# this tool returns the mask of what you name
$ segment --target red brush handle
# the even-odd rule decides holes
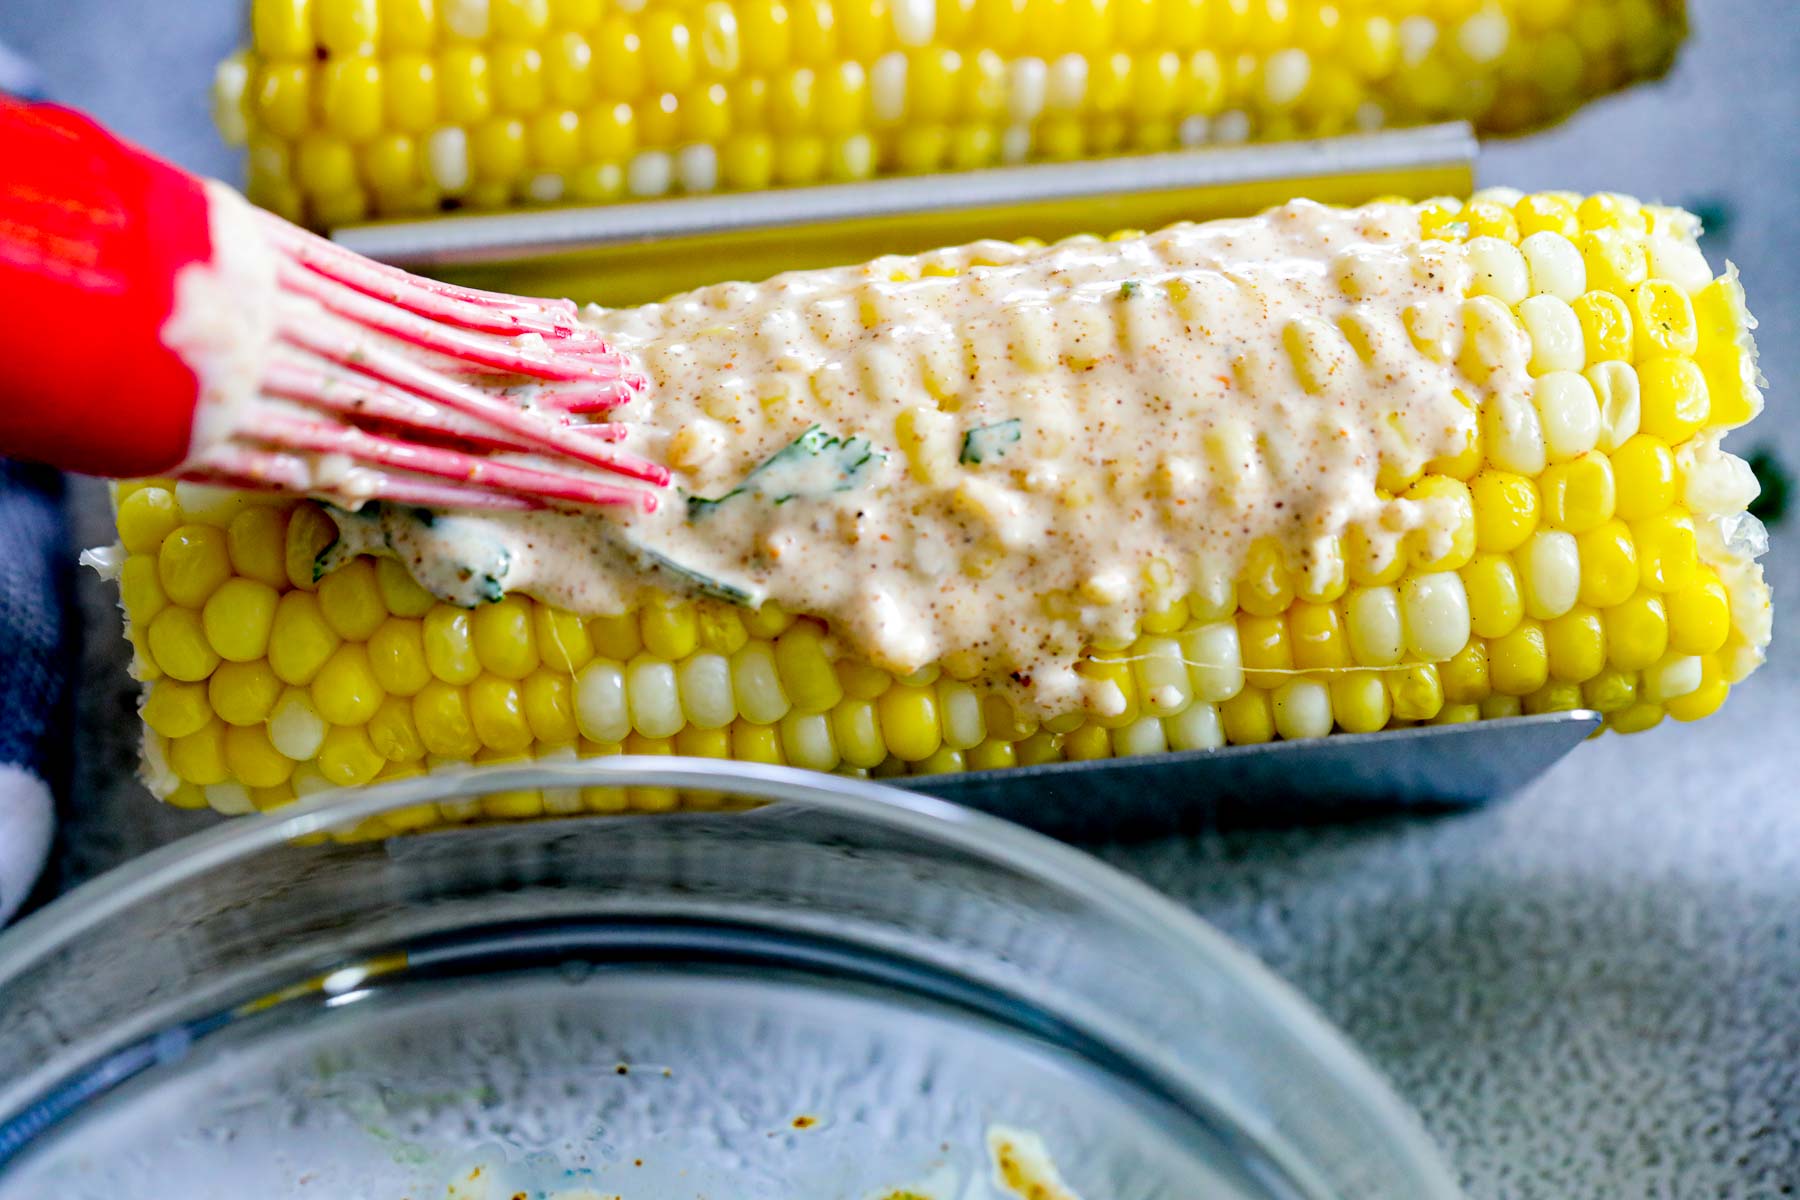
[[[26,105],[0,97],[0,453],[94,474],[113,476],[154,475],[174,468],[187,454],[197,390],[194,372],[162,343],[161,331],[171,312],[174,279],[181,266],[212,258],[206,195],[200,180],[106,132],[86,116],[50,105]]]

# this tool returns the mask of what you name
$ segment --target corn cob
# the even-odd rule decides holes
[[[253,0],[250,46],[220,66],[216,89],[217,122],[228,138],[248,143],[250,198],[293,219],[331,226],[368,217],[564,201],[586,202],[867,179],[872,176],[1308,136],[1467,117],[1485,131],[1518,131],[1560,119],[1586,99],[1664,71],[1686,29],[1680,0],[939,0]]]
[[[1149,569],[1131,632],[1094,640],[1076,670],[1112,698],[1103,708],[1034,715],[956,657],[901,675],[838,649],[824,623],[805,614],[639,591],[625,610],[586,618],[520,594],[468,611],[433,598],[392,558],[359,558],[314,582],[314,563],[338,533],[318,507],[153,480],[119,487],[116,567],[141,680],[150,782],[171,803],[243,813],[319,789],[411,774],[448,762],[627,753],[723,757],[877,775],[943,772],[1202,748],[1588,707],[1624,733],[1710,715],[1761,659],[1770,623],[1748,467],[1716,447],[1719,436],[1761,411],[1750,319],[1733,271],[1714,277],[1697,248],[1691,216],[1616,196],[1492,192],[1406,208],[1423,255],[1461,254],[1473,271],[1453,329],[1410,328],[1418,354],[1452,358],[1467,379],[1529,360],[1532,402],[1510,414],[1488,395],[1463,447],[1414,469],[1384,464],[1378,495],[1414,500],[1444,515],[1434,541],[1410,535],[1384,560],[1352,526],[1306,568],[1259,541],[1225,577],[1183,592]],[[671,793],[597,791],[500,797],[415,820],[674,806]],[[687,302],[600,315],[601,323],[654,325],[684,311],[719,312],[736,284]],[[1310,390],[1322,369],[1305,339],[1285,340],[1287,390]],[[928,256],[871,264],[874,277],[949,270]],[[1346,270],[1339,284],[1347,296],[1369,293],[1369,282]]]

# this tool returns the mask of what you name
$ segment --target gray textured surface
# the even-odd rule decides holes
[[[1419,1108],[1477,1197],[1773,1197],[1800,1187],[1800,769],[1791,716],[1800,700],[1800,651],[1779,640],[1770,664],[1734,697],[1722,720],[1588,745],[1524,797],[1468,815],[1321,830],[1179,838],[1107,850],[1108,858],[1196,907],[1294,982],[1355,1038]],[[1772,442],[1800,463],[1789,383],[1800,376],[1800,224],[1793,216],[1800,128],[1800,32],[1792,0],[1692,0],[1698,31],[1675,74],[1661,86],[1598,104],[1553,134],[1491,148],[1481,170],[1489,184],[1619,190],[1728,212],[1707,249],[1739,262],[1758,315],[1772,409],[1747,442]],[[239,5],[227,0],[177,6],[145,0],[3,0],[0,37],[37,57],[54,92],[199,170],[234,170],[205,123],[206,68],[233,42]],[[108,599],[90,584],[74,844],[64,862],[73,878],[205,819],[155,808],[126,781],[133,720]],[[1770,561],[1782,628],[1800,591],[1800,553],[1792,527],[1778,531]],[[81,518],[89,541],[105,538],[91,489]]]

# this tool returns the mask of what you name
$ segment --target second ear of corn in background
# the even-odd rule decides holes
[[[1590,707],[1621,732],[1710,715],[1757,662],[1768,633],[1767,589],[1721,578],[1704,543],[1719,513],[1755,540],[1747,469],[1721,476],[1694,468],[1690,447],[1750,419],[1761,407],[1748,318],[1734,276],[1713,277],[1695,247],[1692,218],[1618,197],[1494,192],[1417,207],[1422,236],[1461,244],[1477,267],[1457,361],[1476,373],[1484,354],[1517,339],[1536,379],[1534,417],[1514,428],[1483,423],[1465,451],[1382,488],[1447,501],[1456,525],[1446,551],[1428,562],[1415,550],[1367,563],[1345,542],[1343,571],[1313,579],[1254,549],[1224,591],[1169,597],[1149,607],[1134,643],[1094,650],[1081,669],[1112,681],[1124,705],[1107,717],[1075,712],[1038,722],[945,665],[902,678],[833,652],[824,628],[805,616],[682,599],[588,620],[519,595],[468,612],[433,600],[394,561],[360,559],[315,583],[312,564],[336,531],[318,507],[151,481],[119,488],[120,586],[142,680],[151,785],[173,803],[238,812],[277,806],[313,790],[414,774],[445,763],[628,753],[705,755],[878,775],[982,769]],[[564,795],[526,793],[404,818],[408,822],[676,804],[673,793],[598,789]]]
[[[1314,136],[1464,118],[1486,131],[1514,132],[1558,120],[1587,99],[1665,70],[1686,30],[1682,0],[253,0],[250,44],[217,72],[217,116],[224,133],[247,144],[250,198],[290,218],[328,227],[370,217],[751,189],[1245,141]]]

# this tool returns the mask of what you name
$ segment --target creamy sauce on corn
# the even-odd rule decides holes
[[[1400,553],[1409,530],[1430,544],[1451,516],[1377,491],[1383,463],[1401,479],[1468,444],[1484,397],[1531,403],[1522,354],[1474,387],[1455,364],[1469,269],[1457,247],[1421,240],[1415,210],[1396,204],[1341,211],[1298,201],[1256,218],[1179,226],[1120,241],[1078,239],[1036,249],[995,241],[840,269],[790,273],[761,284],[725,283],[644,307],[586,313],[616,346],[642,356],[653,386],[626,410],[631,449],[667,463],[688,496],[724,498],[808,429],[866,439],[872,452],[849,486],[783,484],[698,507],[676,501],[637,517],[544,512],[461,518],[401,537],[394,549],[423,577],[503,550],[504,587],[587,613],[615,612],[691,578],[645,567],[643,549],[696,575],[825,619],[843,648],[901,675],[944,660],[989,679],[1011,678],[1015,697],[1036,711],[1107,710],[1114,692],[1075,670],[1087,646],[1128,644],[1144,612],[1191,592],[1223,596],[1253,542],[1270,538],[1296,577],[1341,568],[1334,539],[1356,525],[1377,558]]]

